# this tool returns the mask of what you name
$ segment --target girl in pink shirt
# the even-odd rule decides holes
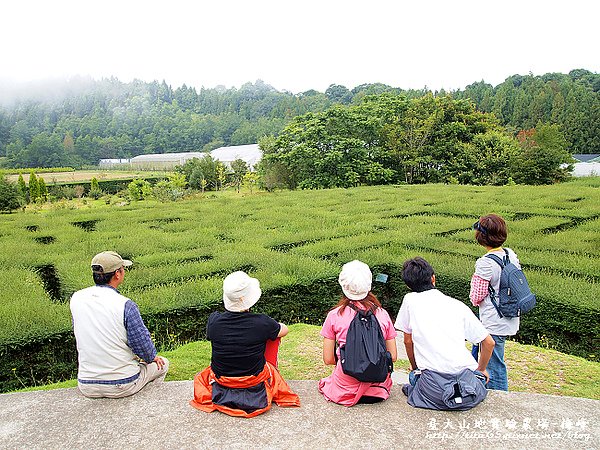
[[[335,347],[336,340],[340,347],[345,344],[347,331],[356,313],[349,305],[353,304],[354,308],[373,311],[381,327],[387,349],[390,353],[394,362],[397,358],[397,351],[395,338],[397,334],[391,319],[374,294],[370,292],[372,280],[372,275],[368,265],[356,260],[344,265],[338,279],[344,294],[336,307],[329,312],[322,329],[321,334],[324,338],[323,351],[323,359],[326,365],[336,365],[333,374],[319,381],[319,390],[327,400],[346,406],[352,406],[358,403],[373,403],[388,399],[392,385],[392,381],[389,375],[385,381],[381,383],[361,382],[343,372],[339,358],[339,350]]]

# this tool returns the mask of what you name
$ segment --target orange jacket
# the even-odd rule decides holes
[[[190,401],[190,405],[200,410],[207,412],[211,412],[218,410],[228,415],[247,418],[256,416],[269,410],[273,400],[279,406],[283,407],[294,406],[300,406],[300,401],[298,395],[294,393],[275,367],[267,362],[262,372],[257,375],[234,377],[230,377],[222,376],[217,379],[210,366],[198,374],[194,377],[194,399]],[[220,405],[214,404],[212,400],[212,384],[216,382],[226,388],[247,388],[255,386],[264,382],[268,403],[266,407],[248,413],[243,410]]]

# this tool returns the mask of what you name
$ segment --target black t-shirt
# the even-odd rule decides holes
[[[211,366],[214,373],[218,376],[239,376],[256,375],[263,370],[265,363],[264,354],[267,340],[275,340],[280,330],[280,324],[265,314],[256,314],[248,312],[231,312],[227,311],[223,313],[215,312],[209,316],[207,326],[207,336],[212,345],[212,353]]]

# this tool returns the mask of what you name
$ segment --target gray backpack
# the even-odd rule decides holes
[[[531,291],[524,273],[516,266],[510,262],[508,250],[504,249],[505,255],[503,259],[491,254],[485,256],[495,261],[502,269],[500,280],[499,291],[497,294],[490,283],[488,288],[491,300],[498,313],[501,318],[505,317],[509,318],[518,317],[523,313],[530,311],[535,306],[536,302],[535,296]]]

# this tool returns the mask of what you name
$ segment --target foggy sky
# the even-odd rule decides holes
[[[175,88],[183,84],[196,87],[235,86],[260,79],[278,89],[296,93],[312,89],[323,91],[332,83],[344,85],[351,89],[359,84],[379,82],[402,88],[461,89],[473,82],[483,80],[496,86],[512,74],[559,72],[566,73],[579,67],[599,73],[597,22],[600,15],[600,2],[583,0],[565,2],[525,1],[460,1],[373,1],[307,0],[301,2],[220,0],[216,1],[63,0],[6,0],[0,10],[0,95],[6,97],[17,93],[21,82],[52,79],[51,85],[37,83],[40,92],[52,96],[52,82],[56,86],[57,80],[79,76],[97,79],[114,76],[125,83],[137,78],[145,81],[164,80]],[[28,85],[27,92],[36,92]]]

